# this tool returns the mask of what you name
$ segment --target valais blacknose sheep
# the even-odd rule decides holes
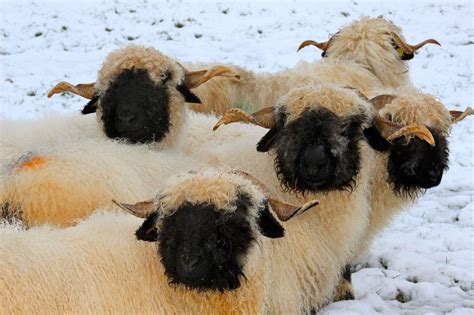
[[[374,18],[364,17],[342,28],[326,42],[318,42],[310,40],[304,41],[297,50],[312,45],[322,50],[323,59],[315,63],[315,77],[330,77],[332,82],[343,83],[358,89],[366,95],[372,97],[377,96],[372,92],[379,87],[396,88],[411,84],[409,76],[409,68],[406,61],[413,58],[415,52],[427,44],[435,44],[440,45],[436,40],[432,39],[425,40],[418,44],[414,45],[407,44],[400,27],[382,17]]]
[[[201,163],[172,150],[153,151],[146,146],[130,145],[105,139],[83,139],[76,141],[34,151],[17,158],[15,162],[4,165],[0,168],[0,201],[3,211],[3,217],[8,218],[15,217],[22,220],[27,226],[42,224],[51,224],[59,226],[70,226],[80,219],[89,215],[97,208],[111,204],[113,198],[120,198],[125,202],[133,202],[152,197],[162,186],[165,179],[175,173],[199,167]]]
[[[284,300],[274,300],[272,286],[281,275],[272,273],[271,257],[291,254],[274,248],[272,238],[283,237],[284,229],[272,214],[271,209],[285,220],[316,205],[316,200],[300,208],[283,203],[266,195],[256,183],[237,173],[207,169],[172,177],[153,200],[133,206],[125,204],[118,204],[138,216],[147,218],[139,228],[140,221],[130,215],[109,213],[98,213],[68,229],[53,229],[49,227],[35,227],[25,231],[13,224],[0,225],[0,304],[5,313],[120,313],[203,314],[267,313],[274,303],[283,304]],[[290,299],[293,293],[289,291],[285,299]],[[138,239],[149,242],[136,241],[134,231]],[[281,274],[283,280],[290,275]]]
[[[375,109],[374,120],[374,125],[364,131],[370,145],[378,151],[375,155],[374,169],[371,179],[371,201],[372,211],[367,236],[362,248],[368,245],[376,233],[387,225],[396,213],[415,201],[426,189],[439,185],[444,172],[448,167],[448,137],[452,125],[472,114],[472,109],[468,108],[463,112],[446,110],[444,106],[431,95],[422,93],[411,87],[407,87],[396,90],[393,95],[382,95],[372,100]]]
[[[215,76],[225,76],[236,77],[229,68],[222,66],[216,66],[207,70],[189,71],[176,61],[164,55],[154,48],[134,45],[130,45],[114,51],[108,55],[99,72],[95,83],[81,84],[74,86],[66,82],[60,82],[49,92],[48,97],[60,92],[68,91],[82,96],[91,100],[83,109],[84,114],[96,112],[99,124],[108,137],[125,139],[132,143],[159,142],[161,146],[171,145],[184,123],[185,102],[200,103],[200,99],[189,90],[200,86]]]
[[[342,84],[356,88],[366,95],[372,97],[377,95],[373,93],[382,87],[395,88],[410,84],[407,61],[413,58],[415,52],[426,44],[439,44],[435,39],[428,39],[416,45],[407,44],[399,27],[382,17],[374,18],[364,17],[343,28],[326,42],[305,41],[300,45],[299,50],[309,45],[314,45],[322,50],[324,59],[312,63],[301,62],[293,68],[272,74],[264,73],[257,73],[235,66],[228,66],[240,76],[241,80],[218,78],[198,88],[194,91],[203,102],[203,106],[191,105],[192,109],[201,112],[211,112],[222,114],[231,107],[237,107],[251,112],[255,110],[273,105],[279,97],[286,93],[292,88],[310,84],[333,83]]]
[[[202,161],[216,165],[226,165],[246,172],[257,178],[275,194],[292,203],[302,203],[310,199],[321,199],[321,204],[316,211],[306,213],[283,225],[289,234],[274,246],[282,246],[278,253],[291,252],[291,261],[298,261],[295,270],[308,270],[307,276],[298,276],[288,269],[281,269],[274,273],[305,280],[290,285],[290,280],[280,281],[272,286],[276,296],[292,293],[291,301],[285,300],[286,306],[280,305],[271,310],[276,313],[296,313],[318,308],[332,298],[335,287],[345,266],[352,258],[355,250],[365,234],[370,209],[369,198],[369,184],[374,152],[365,141],[362,130],[371,124],[372,105],[354,89],[329,85],[295,88],[280,99],[275,108],[265,108],[251,116],[238,109],[229,112],[216,124],[216,128],[223,124],[241,120],[248,121],[269,129],[265,135],[265,129],[250,125],[234,124],[220,129],[214,134],[207,128],[213,119],[199,114],[192,114],[179,147],[186,153]],[[290,258],[283,255],[274,255],[275,265],[286,266]],[[257,150],[271,153],[258,153],[252,144],[257,144]]]

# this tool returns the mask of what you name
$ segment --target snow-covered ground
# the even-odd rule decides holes
[[[408,41],[412,44],[433,36],[444,46],[427,45],[410,63],[413,82],[420,89],[438,96],[448,109],[462,109],[473,104],[474,89],[472,73],[474,46],[474,2],[447,1],[442,3],[437,1],[349,2],[293,2],[247,1],[243,2],[121,1],[0,1],[0,118],[36,117],[50,111],[71,112],[80,110],[85,100],[64,94],[47,100],[46,93],[57,81],[93,82],[97,71],[108,52],[129,43],[153,45],[166,54],[187,62],[230,62],[258,71],[276,71],[294,66],[298,61],[319,59],[321,53],[310,47],[296,54],[299,43],[306,39],[325,40],[342,26],[363,15],[376,16],[382,14],[402,27]],[[450,139],[451,165],[440,186],[431,190],[414,206],[398,218],[375,242],[369,254],[358,266],[353,278],[356,300],[328,305],[321,313],[384,314],[474,314],[474,224],[473,220],[474,164],[473,154],[474,136],[474,121],[472,117],[454,126]]]

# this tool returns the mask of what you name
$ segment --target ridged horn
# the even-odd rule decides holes
[[[92,99],[95,95],[94,84],[96,83],[81,84],[75,85],[75,86],[67,82],[63,81],[62,81],[57,84],[48,92],[47,97],[49,98],[56,94],[63,92],[70,92],[77,95],[81,96],[87,99]]]
[[[196,88],[214,77],[219,76],[232,78],[236,79],[240,79],[240,75],[234,72],[234,70],[228,67],[224,66],[216,66],[209,69],[200,70],[196,71],[189,71],[185,70],[185,85],[190,89]]]
[[[147,218],[149,214],[156,210],[153,199],[145,201],[143,201],[132,205],[118,202],[116,200],[112,200],[112,202],[120,208],[131,214],[140,218]]]
[[[307,202],[301,206],[298,206],[287,203],[278,198],[274,196],[266,186],[259,180],[253,176],[245,172],[241,171],[234,171],[234,173],[238,174],[251,181],[255,185],[259,187],[270,205],[280,221],[287,221],[295,216],[300,214],[319,204],[319,200],[312,200]]]
[[[460,121],[464,119],[468,116],[470,115],[474,115],[474,110],[470,107],[468,107],[464,112],[453,110],[449,111],[451,115],[452,119],[452,124],[458,123]]]
[[[402,49],[405,54],[412,54],[416,51],[422,47],[427,44],[435,44],[441,46],[439,42],[434,39],[429,39],[425,40],[418,44],[414,45],[407,44],[399,35],[393,32],[392,33],[392,37],[396,44]]]
[[[274,119],[273,115],[274,107],[266,107],[252,114],[249,114],[238,108],[232,108],[226,111],[222,117],[218,121],[213,128],[214,131],[218,129],[221,125],[225,125],[237,122],[245,122],[255,124],[262,127],[269,129],[273,127],[274,123]]]
[[[424,126],[417,123],[414,123],[407,126],[405,126],[401,128],[387,137],[387,140],[391,141],[397,138],[404,136],[408,136],[413,135],[425,141],[431,145],[431,146],[435,146],[436,144],[435,140],[432,134],[427,127]]]

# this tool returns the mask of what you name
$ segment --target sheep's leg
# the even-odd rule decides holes
[[[345,300],[354,300],[354,296],[353,287],[351,281],[351,274],[350,265],[346,265],[343,271],[342,276],[338,285],[337,286],[335,291],[334,302]]]

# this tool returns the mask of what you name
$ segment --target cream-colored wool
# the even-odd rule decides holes
[[[187,201],[194,204],[205,203],[214,204],[216,208],[225,213],[235,212],[236,208],[235,201],[239,192],[250,196],[252,204],[257,205],[265,198],[259,188],[248,179],[246,179],[241,176],[230,171],[226,171],[209,168],[207,168],[196,171],[192,171],[174,176],[170,178],[162,191],[158,195],[161,213],[167,215],[171,214],[183,204]],[[258,208],[254,207],[248,212],[252,217],[256,217]]]
[[[272,258],[270,262],[273,277],[268,287],[271,291],[268,314],[290,314],[307,313],[312,308],[316,309],[330,300],[343,268],[352,258],[356,247],[364,236],[370,211],[368,183],[373,162],[373,150],[364,142],[359,143],[362,158],[360,171],[356,179],[356,185],[353,191],[334,191],[329,193],[297,195],[282,191],[280,184],[273,167],[273,158],[270,154],[256,152],[255,145],[267,131],[263,128],[251,125],[237,124],[222,127],[213,133],[209,127],[215,119],[191,112],[189,122],[179,145],[184,152],[213,165],[224,165],[244,171],[261,180],[273,193],[290,203],[299,204],[312,199],[318,199],[322,202],[318,207],[310,210],[283,224],[286,231],[285,237],[273,243]],[[345,90],[347,99],[358,99],[346,105],[357,111],[364,112],[371,107],[364,99],[355,97],[356,93],[351,90]],[[318,94],[314,87],[307,92],[313,97],[312,107],[320,106]],[[296,104],[289,104],[289,108],[302,108]],[[329,91],[320,91],[322,96],[326,92],[330,100]],[[338,96],[344,92],[336,87]],[[195,142],[197,138],[199,134],[199,143]],[[294,91],[299,93],[303,89]]]
[[[9,204],[9,212],[20,217],[29,226],[41,224],[51,224],[64,227],[72,225],[78,220],[91,214],[96,208],[110,204],[113,198],[130,203],[153,197],[157,190],[161,188],[165,179],[179,171],[185,171],[199,167],[200,163],[177,152],[168,150],[158,152],[151,150],[145,145],[128,145],[106,139],[81,139],[71,143],[62,143],[47,149],[34,151],[17,162],[4,165],[1,170],[0,185],[0,204]]]
[[[368,247],[375,236],[379,232],[389,224],[394,217],[411,204],[419,197],[418,195],[394,194],[393,187],[389,181],[387,165],[388,165],[388,154],[384,152],[375,152],[374,169],[370,178],[371,196],[371,204],[372,210],[366,235],[357,252],[358,255],[363,254]],[[404,125],[408,125],[412,123],[419,123],[431,128],[436,129],[444,135],[448,137],[451,126],[451,117],[449,111],[436,99],[431,95],[422,93],[411,87],[404,87],[392,92],[396,97],[389,103],[384,106],[379,112],[381,116],[398,124]]]
[[[396,88],[403,85],[410,84],[407,61],[402,61],[392,44],[393,37],[391,33],[394,33],[404,40],[401,28],[381,17],[375,18],[363,17],[359,20],[355,21],[344,27],[334,35],[326,52],[327,56],[322,62],[327,59],[341,64],[350,63],[356,64],[361,68],[369,70],[372,75],[378,79],[383,86]]]
[[[116,79],[119,74],[128,69],[142,69],[147,70],[151,80],[162,86],[165,75],[169,74],[171,79],[167,80],[164,84],[167,88],[167,92],[169,96],[170,129],[164,138],[157,145],[160,147],[167,147],[172,146],[175,138],[180,132],[181,128],[185,122],[186,117],[183,113],[185,109],[185,103],[183,97],[176,87],[184,82],[185,76],[185,69],[175,60],[162,54],[157,50],[151,47],[147,47],[136,45],[129,45],[125,47],[111,52],[106,58],[99,72],[94,88],[99,95],[107,90],[110,84]],[[99,96],[97,107],[97,116],[99,125],[103,127],[103,123],[101,119],[102,113]]]
[[[23,230],[17,226],[6,224],[0,226],[0,314],[101,314],[105,313],[136,314],[260,314],[265,312],[266,304],[265,297],[271,294],[263,284],[273,277],[265,272],[267,262],[263,257],[269,257],[271,240],[262,236],[256,235],[257,240],[250,250],[245,269],[247,280],[242,280],[242,286],[234,291],[222,293],[216,292],[202,293],[179,286],[170,286],[157,252],[156,243],[138,241],[134,234],[142,221],[130,215],[121,213],[99,212],[76,225],[66,229],[55,229],[45,226]]]
[[[234,71],[240,75],[240,80],[225,78],[216,78],[204,85],[193,90],[199,97],[203,104],[192,104],[191,109],[200,112],[222,114],[229,108],[238,107],[250,113],[261,108],[273,106],[280,97],[294,88],[310,85],[315,85],[327,83],[335,83],[357,88],[363,93],[370,93],[373,88],[382,88],[378,79],[373,76],[371,72],[355,64],[343,64],[324,60],[318,63],[301,62],[292,69],[281,71],[274,74],[262,73],[256,73],[236,67]]]
[[[49,115],[38,119],[26,120],[0,120],[0,134],[2,135],[0,139],[0,165],[11,162],[19,158],[23,154],[32,150],[38,150],[56,145],[68,143],[73,143],[81,139],[94,138],[105,138],[95,120],[95,114],[85,115],[76,114],[70,115]]]
[[[383,18],[372,18],[364,17],[341,29],[333,38],[327,52],[327,57],[312,63],[302,61],[293,68],[272,74],[266,73],[257,73],[238,67],[234,67],[235,72],[241,76],[240,80],[224,78],[217,78],[204,86],[197,88],[195,92],[203,102],[203,105],[196,104],[190,105],[193,110],[201,112],[222,114],[229,108],[238,107],[250,112],[275,104],[277,99],[295,87],[324,83],[336,83],[346,85],[358,89],[367,96],[376,96],[373,91],[384,87],[395,88],[410,84],[407,61],[401,60],[398,53],[392,45],[392,32],[396,33],[403,39],[401,29],[397,26]]]
[[[190,119],[176,145],[202,162],[188,162],[187,167],[192,170],[199,164],[210,164],[242,170],[261,180],[273,194],[292,204],[300,204],[313,199],[320,199],[322,204],[283,224],[287,232],[283,239],[273,240],[262,238],[262,242],[272,243],[271,248],[266,245],[254,246],[246,264],[244,271],[248,279],[243,286],[249,290],[258,301],[264,300],[262,308],[256,301],[251,313],[306,313],[312,308],[318,308],[330,300],[343,268],[353,256],[353,252],[365,232],[370,208],[367,188],[373,152],[364,142],[359,143],[363,158],[353,191],[339,191],[321,194],[308,194],[303,197],[283,192],[273,168],[273,158],[270,154],[256,152],[255,145],[267,131],[261,127],[238,124],[226,126],[214,133],[211,128],[217,119],[196,113],[190,113]],[[41,205],[50,204],[55,194],[62,196],[67,195],[54,189],[48,190],[56,181],[70,193],[78,189],[77,199],[67,205],[71,207],[89,202],[85,199],[97,199],[96,204],[108,203],[113,197],[128,204],[151,198],[152,190],[158,191],[164,180],[149,169],[158,163],[157,159],[145,159],[145,152],[134,155],[138,147],[130,147],[130,151],[120,154],[112,152],[102,160],[101,164],[78,177],[86,168],[77,166],[87,163],[74,161],[77,151],[70,155],[60,167],[61,175],[55,181],[52,177],[50,182],[36,174],[30,180],[38,177],[37,185],[45,184],[50,201]],[[172,197],[164,198],[171,205],[177,205],[185,200],[214,200],[225,209],[236,189],[218,180],[211,185],[212,177],[206,180],[198,194],[193,194],[193,199],[186,195],[186,186],[180,181],[182,189],[166,190]],[[327,100],[332,98],[348,100],[353,113],[365,113],[371,106],[352,90],[334,87],[335,96],[330,94],[325,88],[308,88],[307,92],[313,96],[314,102],[305,99],[306,105],[314,107],[325,101],[322,95],[327,95]],[[78,142],[78,152],[90,148],[83,156],[93,156],[93,161],[99,160],[93,152],[109,151],[107,147],[85,144],[82,148]],[[71,184],[63,179],[75,176],[79,182]],[[340,107],[336,101],[333,108],[327,101],[326,108],[336,110]],[[241,310],[245,313],[252,308],[243,303]],[[301,110],[302,106],[289,104],[288,108]],[[257,251],[259,259],[254,259],[253,251]],[[114,231],[124,231],[118,226],[114,226]],[[81,185],[88,182],[94,183],[88,187]],[[64,168],[68,159],[70,168]],[[79,215],[88,216],[91,211]],[[123,163],[116,162],[126,157]],[[143,167],[148,168],[143,176]],[[88,209],[93,209],[91,204],[87,204]],[[176,171],[169,166],[170,173]],[[63,212],[74,212],[63,208]],[[272,252],[262,254],[266,249]],[[48,160],[47,165],[56,161]],[[259,294],[266,294],[261,299]],[[294,92],[300,93],[302,88]],[[66,155],[61,153],[58,158]],[[135,168],[128,167],[137,164]]]

